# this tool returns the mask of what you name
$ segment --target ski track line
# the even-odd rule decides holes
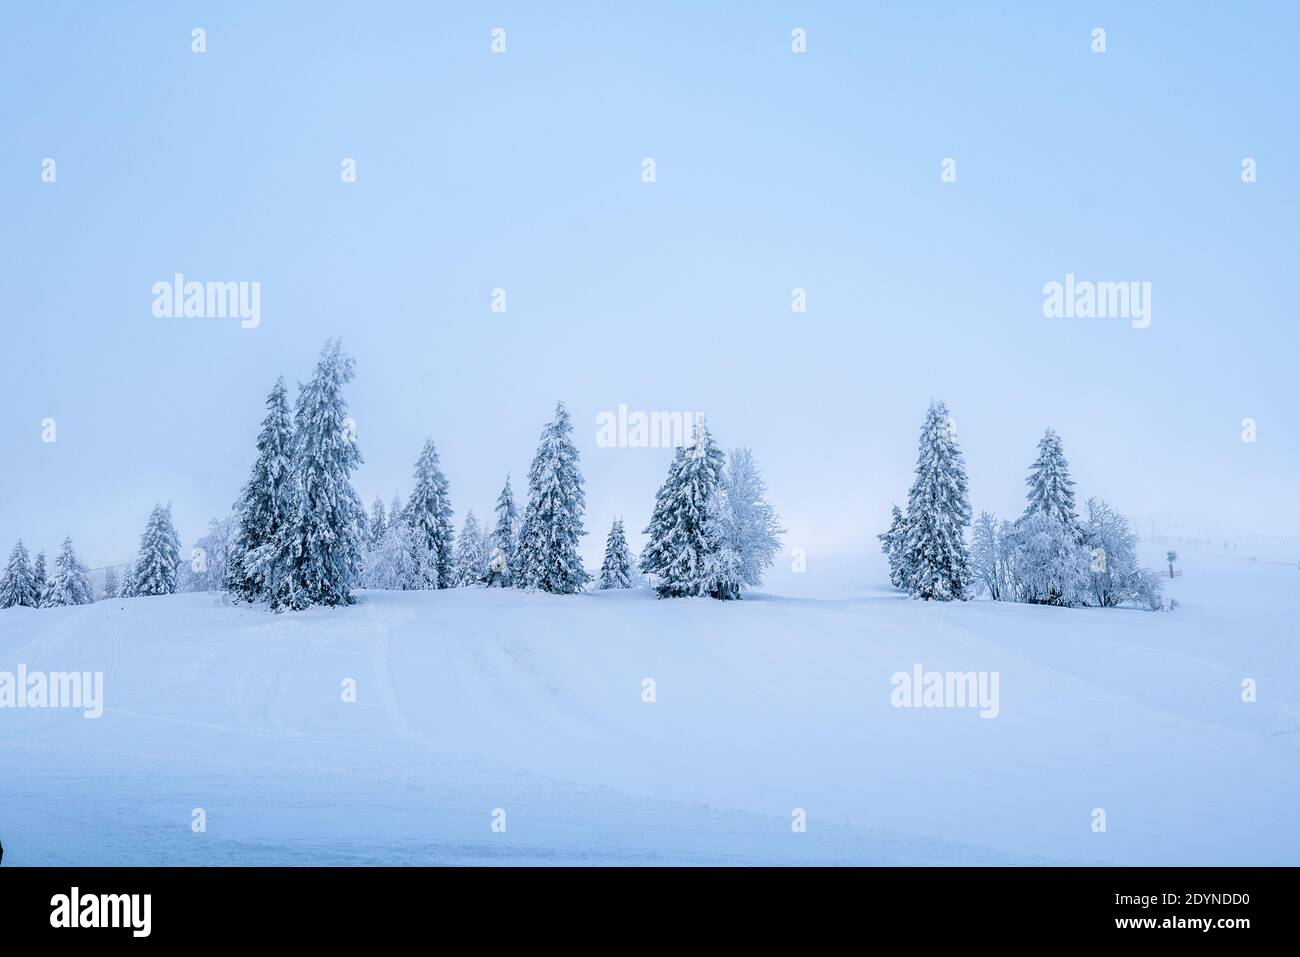
[[[9,735],[0,735],[0,741],[29,736],[57,728],[76,718],[82,718],[86,709],[61,709],[63,713],[56,715],[49,722]],[[116,679],[120,668],[122,640],[120,626],[115,620],[110,622],[113,631],[111,648],[112,660],[109,673],[105,677],[103,696],[105,698]],[[29,662],[29,670],[39,670],[31,667],[38,662],[41,655],[48,650],[51,640],[39,641],[40,646]],[[93,636],[87,635],[77,642],[73,655],[80,655],[90,643]],[[53,630],[57,637],[66,637],[67,622],[60,622]],[[77,618],[84,617],[84,612],[70,619],[75,623]],[[42,638],[46,638],[51,630],[42,633]]]
[[[433,743],[417,730],[400,701],[394,681],[394,664],[391,652],[392,627],[378,618],[374,610],[367,613],[373,633],[371,654],[381,700],[396,732],[400,735],[417,741],[430,750],[434,750]]]

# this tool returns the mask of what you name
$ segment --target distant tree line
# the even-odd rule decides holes
[[[377,496],[367,516],[350,476],[363,461],[342,390],[354,376],[354,364],[335,340],[323,348],[310,380],[300,387],[292,412],[282,377],[267,396],[252,468],[230,515],[213,521],[184,562],[169,506],[156,506],[148,519],[135,562],[121,572],[108,568],[103,597],[131,597],[224,589],[234,601],[263,604],[275,611],[350,604],[354,587],[407,590],[486,586],[569,594],[585,590],[592,581],[577,552],[584,529],[585,491],[569,415],[562,402],[542,432],[529,472],[523,512],[516,507],[509,474],[497,499],[492,527],[482,526],[470,511],[456,535],[449,487],[433,439],[426,439],[413,468],[413,486],[405,503],[396,495],[388,507]],[[656,499],[640,561],[632,557],[621,518],[612,523],[596,585],[601,589],[631,588],[641,583],[643,572],[661,597],[705,596],[735,600],[743,589],[758,587],[780,548],[781,529],[751,451],[741,448],[724,457],[701,418],[690,445],[679,447]],[[98,597],[68,539],[47,578],[43,553],[32,562],[21,540],[15,547],[0,582],[0,607],[86,604]]]

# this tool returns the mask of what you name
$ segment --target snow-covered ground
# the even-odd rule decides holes
[[[0,837],[10,864],[803,863],[930,864],[1073,862],[1136,864],[1299,864],[1300,843],[1300,570],[1183,551],[1183,576],[1165,585],[1182,606],[1171,615],[1130,610],[1071,610],[995,603],[925,604],[824,571],[776,576],[769,594],[729,603],[701,600],[657,601],[646,591],[553,597],[484,589],[409,593],[361,592],[356,607],[274,616],[203,594],[107,601],[79,608],[0,610],[0,670],[104,671],[106,711],[97,721],[73,711],[0,709]],[[919,664],[927,670],[998,673],[999,715],[987,720],[971,709],[892,708],[890,676]],[[1242,703],[1242,679],[1258,681],[1258,702]],[[340,700],[347,678],[356,680],[357,703]],[[195,807],[206,811],[206,832],[190,828]],[[796,807],[807,813],[806,833],[791,830]],[[1106,832],[1092,830],[1094,808],[1105,809]],[[1164,550],[1152,543],[1143,557],[1156,568]],[[492,830],[494,809],[505,809],[506,832]],[[645,678],[655,680],[655,703],[642,701]]]

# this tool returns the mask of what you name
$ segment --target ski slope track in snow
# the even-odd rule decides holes
[[[106,685],[103,717],[52,709],[0,709],[0,836],[8,865],[398,864],[1298,864],[1300,854],[1300,570],[1189,552],[1167,591],[1182,606],[1173,613],[1040,607],[980,601],[934,605],[863,585],[794,595],[829,579],[786,575],[772,591],[737,602],[656,599],[644,590],[557,596],[478,588],[431,592],[359,592],[356,606],[276,616],[208,593],[103,601],[85,607],[0,610],[0,670],[103,671]],[[999,715],[983,720],[976,709],[893,708],[890,676],[919,664],[927,670],[998,673]],[[1258,701],[1242,702],[1244,678],[1257,681]],[[807,832],[791,829],[794,809],[807,812]],[[357,702],[343,702],[342,683],[355,678]],[[505,833],[491,830],[494,809],[505,810]],[[195,808],[206,813],[206,832],[190,828]],[[1095,808],[1105,809],[1106,831],[1092,830]],[[655,702],[642,701],[645,678],[655,680]],[[1147,545],[1143,557],[1154,567],[1164,551]]]

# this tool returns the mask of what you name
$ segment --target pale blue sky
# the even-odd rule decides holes
[[[752,446],[795,545],[823,554],[873,549],[892,500],[904,500],[927,399],[948,401],[969,462],[973,505],[1014,516],[1023,505],[1023,477],[1045,426],[1059,430],[1080,487],[1128,512],[1280,534],[1300,532],[1300,437],[1296,426],[1297,14],[1293,3],[1252,3],[1215,12],[1178,3],[949,3],[544,4],[404,4],[40,3],[0,11],[0,286],[6,314],[0,394],[0,549],[19,537],[49,551],[70,533],[91,565],[128,560],[154,500],[171,501],[186,544],[234,499],[250,465],[264,397],[276,377],[305,378],[324,339],[341,335],[358,368],[349,396],[366,462],[355,481],[364,501],[409,491],[411,467],[427,434],[437,441],[457,512],[488,513],[508,469],[518,489],[556,398],[570,405],[588,484],[588,560],[596,561],[612,517],[643,529],[668,461],[667,450],[596,448],[595,418],[603,409],[704,410],[722,446]],[[1041,286],[1070,272],[1084,279],[1152,282],[1153,324],[1141,331],[1118,319],[1044,319]],[[179,271],[191,279],[261,282],[261,327],[245,331],[233,320],[155,319],[150,287]],[[508,289],[507,314],[488,311],[492,287]],[[506,28],[508,53],[491,54],[489,30]],[[808,53],[790,52],[791,28],[807,28]],[[1240,183],[1242,158],[1257,159],[1259,182]],[[808,289],[808,313],[790,312],[794,286]],[[340,182],[342,158],[358,160],[358,183]],[[190,30],[206,28],[208,53],[191,53]],[[641,158],[656,159],[658,182],[640,182]],[[1092,54],[1089,32],[1106,28],[1108,52]],[[943,158],[957,159],[958,182],[940,183]],[[1258,442],[1239,440],[1245,416],[1258,420]],[[40,442],[44,417],[57,419],[57,443]],[[40,182],[43,158],[57,160],[57,183]]]

